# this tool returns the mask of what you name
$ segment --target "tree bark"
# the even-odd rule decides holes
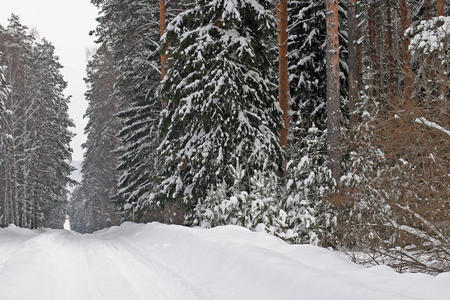
[[[280,138],[280,142],[281,146],[287,146],[288,142],[288,134],[290,125],[289,114],[289,84],[288,61],[287,55],[288,53],[288,35],[287,31],[288,21],[288,9],[287,0],[279,0],[277,7],[278,15],[278,31],[279,53],[279,103],[281,108],[283,112],[282,119],[283,117],[283,127],[281,130]]]
[[[405,32],[410,25],[410,20],[408,8],[408,0],[400,0],[400,14],[401,18],[402,40],[402,70],[404,78],[404,100],[408,102],[413,100],[412,99],[413,92],[412,87],[412,69],[410,61],[410,54],[408,49],[409,43],[409,38],[405,37]]]
[[[437,0],[436,5],[437,15],[440,16],[444,16],[445,12],[444,0]]]
[[[381,101],[382,90],[383,88],[382,84],[381,75],[380,48],[382,48],[380,36],[381,27],[380,24],[380,13],[379,4],[378,0],[375,0],[371,5],[369,9],[369,17],[368,24],[370,51],[369,55],[371,64],[371,96],[377,101]]]
[[[162,37],[166,29],[166,9],[165,0],[160,0],[160,36]],[[162,81],[165,77],[167,73],[167,56],[165,52],[167,50],[164,48],[162,52],[160,57],[161,61],[161,79]],[[162,100],[162,105],[163,109],[166,108],[168,103],[167,100]]]
[[[424,4],[425,14],[425,18],[427,19],[431,19],[433,15],[432,12],[433,7],[432,2],[432,0],[425,0]]]
[[[387,106],[391,105],[394,98],[394,92],[395,76],[394,65],[393,42],[392,25],[392,20],[391,9],[390,4],[386,4],[386,37],[387,59],[387,64],[389,72],[389,77],[387,82],[388,86]]]
[[[357,49],[358,61],[357,59],[358,65],[358,90],[362,91],[364,87],[363,84],[364,84],[363,77],[363,47],[362,43],[358,43],[357,45]],[[358,26],[357,31],[357,33],[358,39],[362,37],[362,31],[361,26]]]
[[[445,83],[448,77],[449,76],[445,74],[445,71],[446,67],[440,63],[439,68],[439,74],[441,83],[440,85],[439,92],[439,96],[441,99],[445,99],[445,96],[447,92],[447,87]],[[436,4],[436,8],[437,16],[443,16],[445,15],[445,11],[444,0],[437,0]],[[445,49],[443,55],[445,58]]]
[[[341,169],[340,165],[341,161],[340,136],[340,127],[341,111],[340,104],[339,59],[339,30],[338,7],[338,0],[326,0],[326,14],[327,36],[327,132],[328,154],[332,176],[337,182],[341,175]]]
[[[352,128],[355,122],[355,118],[354,114],[356,102],[358,98],[359,79],[358,52],[358,30],[357,9],[356,0],[349,0],[348,13],[348,26],[349,30],[348,37],[348,51],[349,55],[348,57],[349,75],[348,82],[349,96],[350,128]]]

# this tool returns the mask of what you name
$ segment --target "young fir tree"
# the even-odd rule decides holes
[[[276,177],[282,163],[282,155],[277,136],[281,126],[280,112],[274,92],[274,85],[269,78],[273,59],[270,42],[275,33],[276,21],[272,11],[273,5],[272,1],[241,0],[237,1],[225,0],[205,1],[201,0],[186,11],[181,13],[169,23],[164,41],[169,46],[170,57],[167,76],[163,83],[161,98],[168,100],[168,105],[161,115],[160,131],[164,138],[159,148],[163,156],[161,192],[166,201],[180,200],[192,207],[206,205],[205,198],[207,190],[221,185],[232,186],[235,178],[229,171],[229,166],[239,163],[245,172],[241,187],[241,191],[249,191],[250,179],[256,172],[262,172],[268,177]]]
[[[214,187],[210,187],[207,192],[205,199],[196,206],[194,210],[194,224],[206,228],[225,225],[239,225],[257,231],[265,231],[283,238],[289,237],[293,235],[288,227],[286,223],[286,213],[280,209],[278,193],[278,178],[274,177],[268,177],[266,173],[261,171],[256,171],[249,179],[244,168],[237,162],[235,166],[230,165],[228,170],[234,181],[231,185],[223,182]]]

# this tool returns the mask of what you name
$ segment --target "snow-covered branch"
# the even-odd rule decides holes
[[[415,122],[419,124],[420,124],[436,129],[441,131],[446,134],[450,136],[450,131],[446,129],[434,122],[429,121],[423,117],[419,118],[416,118]]]

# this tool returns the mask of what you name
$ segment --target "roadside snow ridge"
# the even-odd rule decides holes
[[[352,263],[338,253],[312,246],[291,246],[280,240],[263,233],[254,233],[236,226],[220,227],[208,230],[155,223],[143,225],[127,223],[88,235],[61,230],[33,230],[20,229],[13,226],[0,230],[0,299],[5,300],[172,300],[236,300],[316,299],[321,300],[392,300],[421,299],[425,300],[444,299],[450,295],[450,274],[446,273],[435,277],[422,274],[399,274],[387,267],[376,267],[367,269]]]

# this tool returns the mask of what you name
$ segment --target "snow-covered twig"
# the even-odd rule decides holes
[[[441,131],[446,134],[450,136],[450,131],[446,129],[434,122],[431,122],[426,119],[423,117],[419,118],[416,118],[415,122],[419,124],[421,124],[429,127],[434,128]]]

